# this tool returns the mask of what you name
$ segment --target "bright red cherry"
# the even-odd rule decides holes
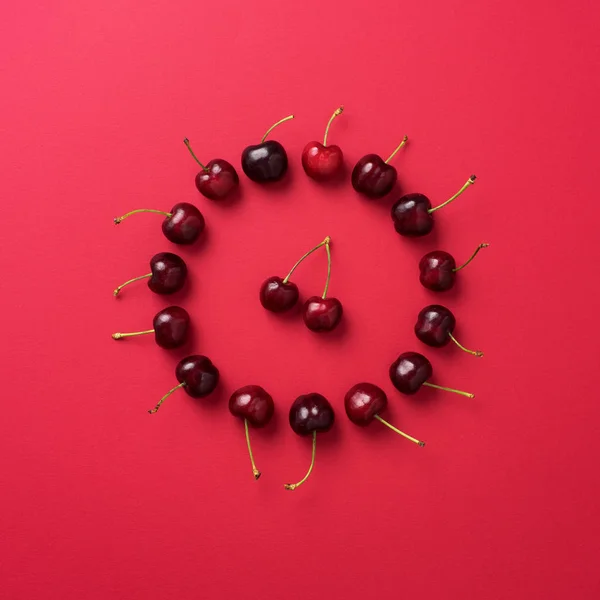
[[[297,286],[289,280],[296,269],[307,257],[320,248],[330,242],[330,238],[326,237],[322,242],[311,249],[307,252],[297,261],[284,279],[277,276],[270,277],[261,284],[259,297],[261,303],[264,308],[272,312],[283,312],[289,310],[294,307],[299,298],[299,291]]]
[[[397,172],[395,168],[388,163],[407,142],[408,138],[405,135],[402,141],[385,161],[377,154],[368,154],[364,156],[358,161],[353,170],[351,178],[352,184],[355,190],[369,198],[373,199],[382,197],[389,193],[393,188],[397,180]]]
[[[401,393],[409,395],[415,394],[419,390],[422,385],[441,390],[456,393],[471,398],[475,397],[473,394],[434,384],[428,381],[433,372],[432,366],[428,359],[421,354],[414,352],[406,352],[399,355],[398,357],[390,367],[389,372],[390,378],[393,384]]]
[[[326,238],[325,248],[327,253],[328,263],[327,279],[322,297],[314,296],[309,298],[305,303],[303,307],[303,319],[306,325],[310,330],[318,333],[331,331],[336,328],[341,320],[343,313],[343,308],[341,302],[335,298],[327,297],[331,273],[331,255],[328,238]]]
[[[210,161],[205,165],[198,159],[191,148],[189,140],[185,138],[184,143],[195,160],[201,167],[201,171],[196,175],[195,184],[199,192],[211,200],[219,200],[225,198],[239,186],[239,177],[234,167],[227,161],[223,159],[214,159]]]
[[[210,359],[202,355],[192,355],[182,359],[177,365],[175,370],[176,378],[179,384],[167,392],[159,401],[154,408],[148,411],[152,414],[157,412],[163,403],[172,393],[181,388],[185,390],[188,395],[194,398],[202,398],[207,396],[214,391],[219,381],[219,372]]]
[[[422,309],[419,313],[414,329],[417,338],[427,345],[434,347],[441,347],[446,345],[450,340],[463,351],[478,357],[482,357],[484,352],[470,350],[461,345],[453,334],[456,324],[456,320],[452,312],[446,307],[439,305],[429,305]]]
[[[150,261],[151,273],[136,277],[127,281],[119,286],[114,291],[114,296],[117,297],[123,287],[140,280],[148,278],[148,286],[153,293],[162,294],[171,294],[181,289],[185,282],[187,275],[187,267],[182,258],[175,254],[167,252],[162,252],[153,256]]]
[[[176,244],[189,245],[196,241],[205,227],[205,221],[199,210],[194,205],[183,202],[173,206],[170,212],[166,212],[153,209],[139,209],[133,210],[120,217],[114,218],[114,223],[118,224],[133,214],[145,212],[160,214],[166,217],[162,224],[163,233],[167,239]]]
[[[426,444],[399,430],[380,417],[380,413],[384,411],[387,406],[387,397],[384,391],[376,385],[369,383],[359,383],[352,387],[347,393],[344,401],[346,413],[349,419],[355,424],[361,426],[367,426],[375,419],[402,436],[422,447]]]
[[[433,291],[446,291],[452,288],[454,284],[457,272],[467,266],[475,257],[481,249],[490,246],[486,243],[482,243],[476,249],[470,258],[462,265],[457,268],[455,259],[447,252],[438,250],[430,252],[423,256],[419,263],[420,277],[420,281],[423,286]]]
[[[274,413],[274,403],[272,398],[262,387],[255,385],[249,385],[238,389],[231,395],[229,402],[229,409],[232,415],[243,419],[247,445],[252,467],[253,474],[255,479],[259,478],[261,474],[256,467],[251,447],[249,433],[248,424],[258,428],[263,427],[270,421]]]
[[[183,308],[176,306],[172,306],[161,310],[153,317],[153,329],[128,333],[116,333],[112,334],[113,339],[118,340],[130,337],[154,333],[156,343],[163,348],[168,349],[173,349],[182,346],[187,340],[189,330],[190,320],[189,314]]]
[[[296,434],[301,436],[312,435],[312,457],[310,466],[304,478],[297,483],[293,484],[285,484],[285,488],[289,490],[294,490],[305,482],[310,475],[314,467],[316,450],[316,441],[317,433],[323,433],[328,431],[333,427],[335,420],[335,416],[333,408],[327,399],[319,393],[310,393],[298,397],[293,403],[290,409],[289,416],[289,422],[292,429]]]
[[[414,237],[427,235],[434,228],[434,220],[433,213],[447,205],[457,198],[471,185],[475,182],[476,176],[472,175],[459,191],[450,198],[441,204],[433,208],[428,197],[419,193],[413,193],[402,196],[394,205],[391,212],[392,217],[396,231],[403,236]]]
[[[340,172],[343,165],[343,154],[341,148],[336,145],[327,145],[327,141],[329,129],[335,117],[343,113],[344,107],[340,106],[332,115],[326,127],[323,142],[313,141],[309,142],[305,147],[302,153],[302,164],[305,171],[308,176],[316,180],[322,181],[331,179]]]

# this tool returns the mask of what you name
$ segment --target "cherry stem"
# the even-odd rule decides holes
[[[475,398],[474,394],[458,390],[451,388],[440,386],[426,381],[422,384],[425,386],[440,390],[454,393],[470,398]]]
[[[148,410],[148,414],[153,414],[157,412],[161,406],[164,401],[174,392],[179,389],[185,386],[185,385],[184,381],[167,392],[159,401],[155,406],[153,409]]]
[[[465,267],[472,261],[482,248],[486,248],[490,245],[487,243],[481,243],[476,249],[469,259],[462,265],[453,269],[453,272],[457,272]]]
[[[325,287],[322,295],[322,299],[326,298],[330,281],[331,273],[331,255],[329,243],[326,243],[325,246],[328,262],[327,273],[327,277]]]
[[[131,279],[120,285],[115,289],[113,293],[115,297],[117,297],[121,289],[126,286],[132,283],[152,276],[152,272],[144,275]]]
[[[141,331],[137,332],[125,333],[116,333],[112,334],[112,338],[116,340],[119,340],[123,338],[136,336],[150,334],[150,333],[154,333],[155,329],[151,329],[149,330]]]
[[[421,447],[425,447],[425,442],[420,441],[413,437],[405,433],[393,426],[378,415],[375,415],[374,419],[376,419],[389,428],[398,434],[402,436],[416,444]]]
[[[284,284],[288,282],[296,268],[311,254],[320,248],[324,245],[328,244],[332,240],[328,235],[323,241],[304,254],[294,265],[288,274],[283,281]]]
[[[270,132],[275,128],[284,122],[289,120],[294,119],[294,115],[290,115],[280,120],[271,126],[266,132],[263,136],[261,140],[261,143],[263,143]]]
[[[184,142],[184,143],[192,156],[196,162],[197,162],[204,171],[208,171],[209,169],[197,158],[190,145],[189,139],[185,137]]]
[[[257,469],[252,452],[250,440],[248,423],[247,419],[244,419],[244,423],[246,440],[249,454],[251,462],[253,475],[255,480],[259,479],[262,473]]]
[[[131,211],[120,217],[114,218],[114,224],[118,224],[130,216],[137,213],[148,212],[152,213],[161,214],[167,217],[172,217],[172,213],[153,209],[137,209]]]
[[[293,490],[300,486],[307,480],[311,473],[313,469],[315,461],[316,451],[316,440],[317,432],[313,431],[312,453],[312,457],[310,466],[304,478],[297,483],[293,484],[284,484],[285,489],[289,490]]]
[[[395,149],[391,154],[385,161],[386,164],[390,162],[390,161],[397,153],[407,142],[409,137],[405,135],[402,141],[401,142]]]
[[[343,105],[342,105],[334,111],[334,112],[329,120],[325,130],[323,145],[326,146],[327,144],[328,133],[331,125],[336,116],[338,116],[342,114],[344,109]]]
[[[448,334],[450,338],[459,348],[465,352],[475,356],[478,357],[483,357],[484,353],[481,351],[475,351],[468,349],[458,342],[458,340],[449,332]]]
[[[467,181],[461,188],[461,189],[452,196],[447,200],[441,204],[428,210],[429,215],[430,214],[444,207],[453,201],[457,198],[469,187],[474,184],[476,180],[476,176],[472,175]]]

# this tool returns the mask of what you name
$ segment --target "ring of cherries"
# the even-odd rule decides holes
[[[283,279],[277,275],[268,278],[261,284],[259,298],[264,309],[276,313],[288,311],[298,304],[299,288],[291,279],[295,271],[309,255],[321,249],[327,253],[328,264],[326,282],[322,295],[309,296],[301,310],[304,322],[311,331],[324,334],[335,329],[344,316],[341,300],[328,295],[331,272],[331,238],[327,238],[303,254]],[[294,490],[307,480],[314,467],[317,434],[329,431],[334,425],[335,413],[329,401],[320,393],[308,393],[297,398],[290,407],[289,424],[298,436],[312,436],[312,459],[306,475],[297,483],[285,484],[285,489]],[[424,236],[431,232],[435,223],[435,213],[452,202],[476,181],[472,175],[453,196],[435,207],[424,194],[414,193],[403,195],[392,207],[391,215],[396,233],[408,237]],[[282,144],[267,138],[274,128],[295,117],[290,115],[271,126],[258,144],[245,147],[241,157],[242,170],[251,181],[263,184],[282,180],[288,168],[288,156]],[[243,421],[252,470],[255,480],[262,475],[256,466],[250,442],[249,427],[260,428],[265,426],[274,415],[274,399],[259,385],[247,385],[235,391],[229,401],[229,412]],[[351,182],[357,192],[370,199],[382,198],[392,191],[397,179],[397,170],[389,163],[408,140],[406,136],[385,161],[378,154],[367,154],[359,160],[352,171]],[[191,355],[182,359],[175,368],[176,385],[165,394],[148,413],[156,413],[171,394],[182,388],[193,399],[210,395],[219,383],[219,370],[207,356]],[[400,430],[380,417],[388,402],[385,392],[373,383],[364,382],[354,385],[345,396],[344,403],[347,416],[355,425],[366,426],[376,420],[422,448],[426,444]],[[133,214],[146,212],[163,215],[162,230],[165,237],[174,244],[188,245],[198,241],[205,227],[204,217],[193,204],[182,202],[174,205],[170,210],[135,209],[113,220],[117,225]],[[473,394],[435,384],[429,381],[433,373],[431,362],[419,352],[403,352],[389,367],[389,376],[396,390],[410,396],[425,386],[474,398]],[[189,275],[184,259],[171,252],[161,252],[150,258],[150,272],[127,281],[114,290],[115,297],[129,284],[146,279],[150,290],[156,294],[167,295],[181,290]],[[417,338],[431,347],[441,347],[451,342],[467,353],[481,358],[484,353],[465,348],[455,337],[456,317],[443,305],[433,304],[421,309],[414,327]],[[302,165],[307,175],[318,181],[331,180],[342,176],[343,154],[339,146],[327,144],[329,130],[334,119],[344,111],[340,106],[332,115],[326,127],[323,142],[309,141],[302,153]],[[201,169],[194,180],[200,194],[214,201],[225,199],[236,191],[239,185],[239,176],[234,166],[225,160],[218,158],[202,164],[193,151],[188,139],[183,141]],[[179,306],[169,306],[154,315],[151,329],[128,333],[113,333],[114,340],[154,333],[156,344],[167,349],[179,348],[187,341],[190,321],[188,312]],[[427,289],[438,292],[452,289],[458,273],[488,244],[482,243],[460,267],[451,254],[441,250],[429,251],[419,262],[420,282]]]

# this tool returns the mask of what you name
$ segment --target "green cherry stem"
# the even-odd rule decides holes
[[[489,247],[489,243],[481,243],[476,249],[469,259],[462,265],[453,269],[454,273],[462,269],[468,265],[475,257],[479,252],[481,249]]]
[[[449,332],[448,334],[450,338],[459,348],[465,352],[475,356],[478,357],[483,357],[484,353],[481,351],[475,351],[468,349],[465,347]]]
[[[320,248],[324,245],[328,244],[332,240],[328,235],[323,241],[316,246],[311,249],[302,256],[294,265],[286,277],[284,278],[283,283],[287,283],[298,266],[311,254]]]
[[[155,332],[154,328],[149,330],[142,331],[127,333],[113,333],[111,337],[115,340],[119,340],[124,338],[150,334]]]
[[[322,299],[326,298],[330,281],[331,273],[331,254],[330,249],[328,241],[325,245],[325,247],[327,255],[328,262],[327,273],[327,277],[325,287],[322,295]]]
[[[331,125],[334,119],[338,116],[342,114],[344,109],[343,105],[341,106],[335,110],[328,122],[325,132],[324,136],[323,145],[326,146],[327,144],[328,133]]]
[[[429,215],[430,214],[444,207],[453,201],[457,198],[469,187],[474,184],[476,180],[476,176],[472,175],[467,181],[461,188],[461,189],[452,196],[447,200],[441,204],[428,210]]]
[[[422,384],[425,386],[440,390],[454,393],[470,398],[475,398],[474,394],[458,390],[451,388],[440,386],[426,381]]]
[[[312,453],[312,457],[310,466],[306,474],[303,479],[298,482],[294,484],[284,484],[285,489],[290,490],[294,490],[301,485],[307,480],[311,473],[313,469],[315,461],[316,451],[316,440],[317,432],[313,431]]]
[[[406,134],[401,142],[395,149],[391,154],[385,161],[386,164],[390,162],[392,159],[403,146],[405,146],[408,140],[408,136]]]
[[[261,142],[262,143],[264,142],[270,132],[275,128],[284,122],[289,120],[294,119],[294,115],[290,115],[280,120],[271,126],[262,137]]]
[[[192,156],[194,159],[200,166],[204,171],[209,171],[209,170],[196,156],[192,149],[188,138],[184,138],[184,143]]]
[[[131,211],[120,217],[114,218],[114,224],[118,224],[130,216],[137,213],[147,212],[152,213],[159,214],[163,215],[167,217],[172,217],[172,213],[153,209],[137,209]]]
[[[144,275],[131,279],[120,285],[115,289],[113,293],[115,297],[117,297],[122,288],[132,283],[152,276],[152,272]]]
[[[167,392],[159,401],[155,406],[153,409],[148,410],[148,414],[153,414],[157,412],[161,406],[162,404],[172,393],[185,386],[185,383],[182,382]]]
[[[421,447],[425,447],[425,442],[420,441],[413,437],[405,433],[393,426],[378,415],[375,415],[374,419],[376,419],[389,428],[398,434],[402,436],[416,444]]]
[[[262,473],[257,469],[253,455],[251,447],[248,423],[247,419],[244,420],[245,435],[253,473],[255,481],[259,479]]]

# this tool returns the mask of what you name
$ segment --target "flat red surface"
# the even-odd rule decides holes
[[[598,401],[598,200],[599,6],[593,2],[493,0],[345,2],[221,1],[217,3],[107,1],[5,2],[0,30],[1,299],[2,307],[0,453],[0,597],[10,599],[354,599],[394,597],[429,599],[598,599],[600,405]],[[395,235],[389,215],[392,197],[373,203],[357,197],[349,183],[327,188],[306,179],[298,159],[305,142],[320,138],[329,115],[342,102],[347,110],[333,125],[329,142],[342,145],[349,167],[367,151],[387,155],[407,132],[411,144],[395,159],[403,189],[444,201],[474,172],[479,182],[437,218],[435,234],[413,242]],[[174,366],[189,350],[163,352],[148,337],[114,343],[111,332],[149,327],[154,312],[172,301],[151,294],[143,283],[112,299],[114,285],[147,271],[149,257],[161,250],[180,251],[193,273],[190,288],[175,299],[191,312],[196,328],[192,349],[209,355],[222,371],[222,385],[211,402],[194,401],[183,393],[173,396],[156,416],[146,412],[174,382]],[[345,325],[335,335],[316,337],[297,319],[280,319],[262,310],[256,294],[264,277],[285,273],[298,256],[329,233],[334,240],[331,291],[346,309]],[[298,117],[273,134],[289,151],[291,166],[285,185],[263,188],[242,177],[242,198],[234,205],[218,206],[197,194],[193,181],[197,169],[181,141],[187,135],[203,159],[221,156],[238,165],[242,147],[257,142],[270,123],[292,112]],[[316,471],[305,486],[290,494],[281,485],[305,474],[311,443],[291,433],[286,412],[296,395],[316,390],[330,398],[339,416],[334,430],[318,439]],[[234,388],[251,382],[265,386],[276,399],[276,423],[252,437],[262,480],[252,481],[241,424],[229,415],[226,401]],[[390,394],[389,421],[429,443],[421,450],[377,424],[361,431],[346,419],[342,403],[345,390],[362,379],[378,383]],[[141,206],[168,210],[177,201],[196,202],[209,224],[205,244],[177,250],[161,235],[160,218],[147,214],[114,227],[112,217]],[[434,381],[477,393],[475,400],[427,390],[410,399],[395,392],[387,377],[388,365],[403,350],[425,351],[434,365]],[[481,361],[453,349],[424,348],[411,332],[417,311],[435,300],[454,310],[462,343],[487,352]],[[461,261],[483,240],[493,244],[462,274],[456,290],[435,296],[419,286],[416,261],[431,248],[448,249]],[[305,296],[321,292],[326,264],[324,252],[308,261],[296,279]]]

